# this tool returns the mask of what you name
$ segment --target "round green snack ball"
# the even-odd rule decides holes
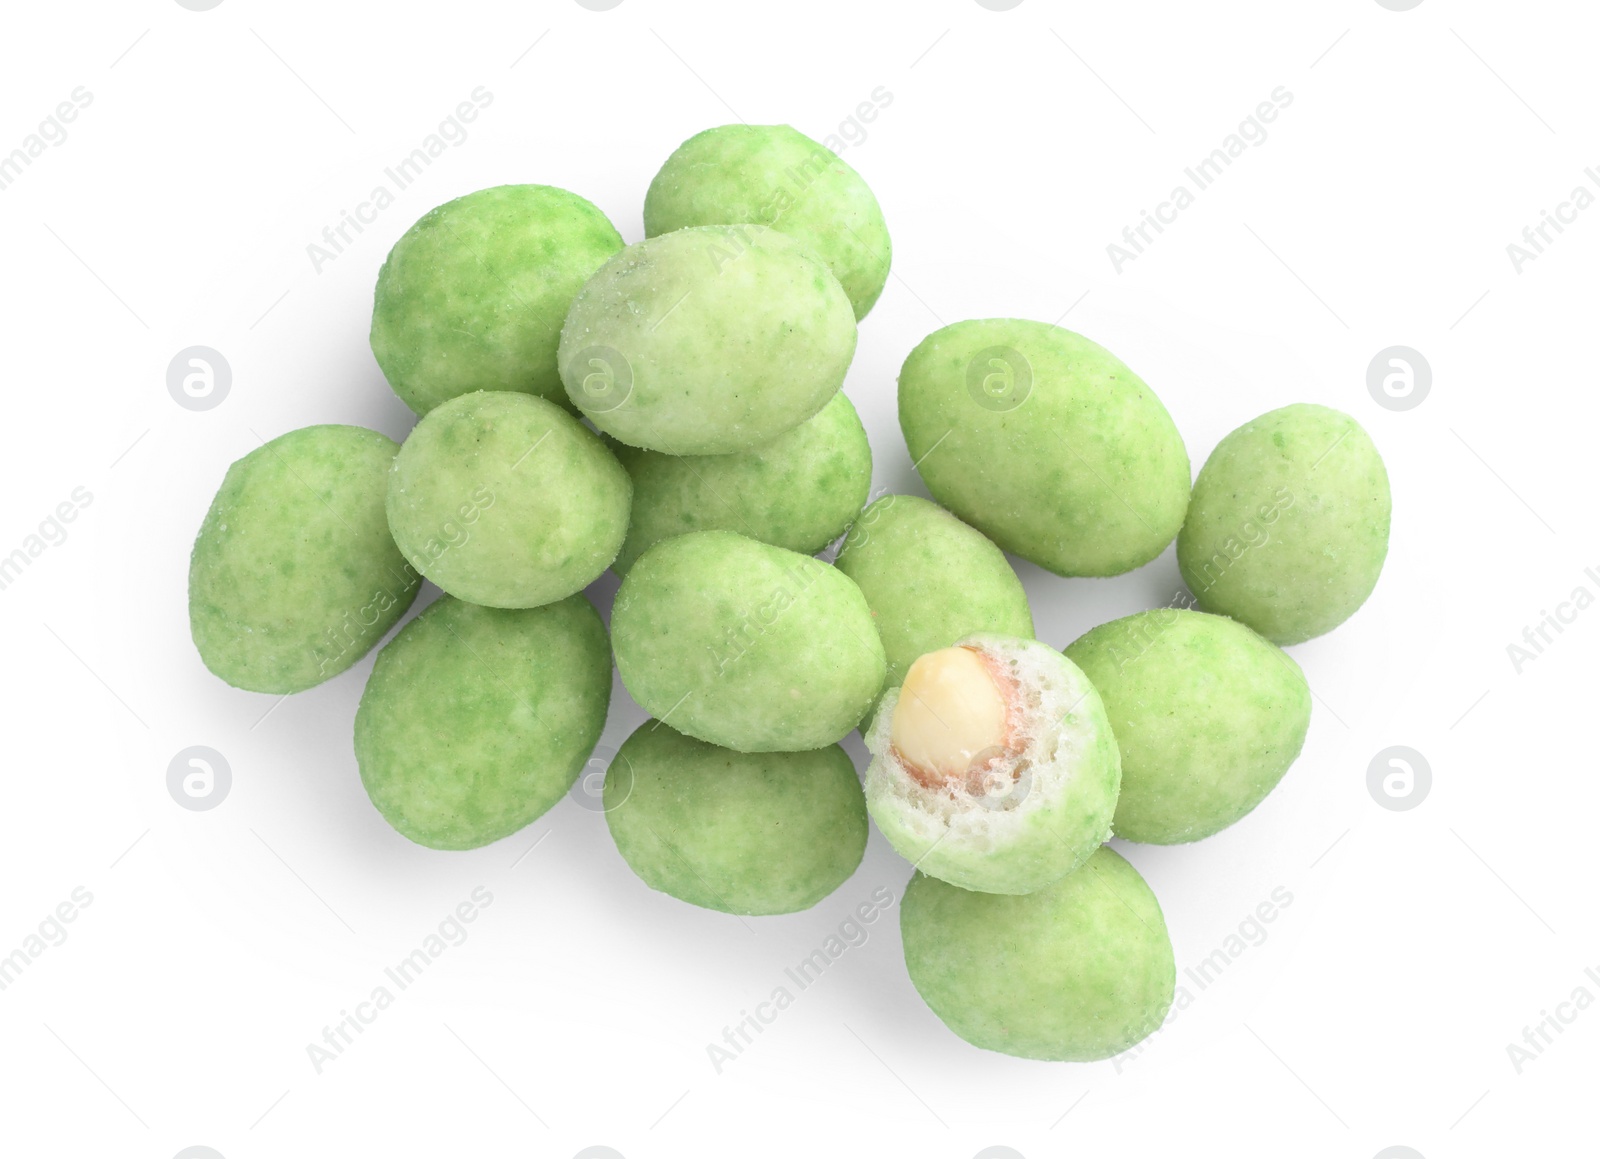
[[[899,417],[910,453],[934,498],[1003,548],[1062,576],[1114,576],[1156,559],[1179,530],[1189,498],[1190,466],[1183,442],[1170,416],[1150,388],[1109,351],[1073,332],[1039,322],[993,318],[956,323],[931,334],[907,357],[899,381]]]
[[[1346,413],[1313,404],[1296,404],[1267,413],[1226,435],[1209,457],[1197,478],[1187,519],[1177,542],[1179,568],[1202,610],[1231,616],[1281,646],[1301,642],[1328,632],[1349,618],[1374,590],[1387,552],[1391,511],[1389,480],[1382,459],[1365,431]]]
[[[907,966],[913,984],[933,1012],[958,1036],[981,1048],[1030,1059],[1088,1062],[1112,1057],[1139,1042],[1162,1026],[1175,994],[1175,957],[1159,903],[1139,873],[1113,850],[1103,847],[1080,869],[1040,891],[1019,897],[969,892],[918,872],[909,884],[901,908],[901,929]]]
[[[769,226],[800,241],[825,262],[848,294],[857,321],[865,316],[879,297],[889,275],[891,242],[879,204],[862,178],[831,150],[786,125],[758,126],[739,124],[709,129],[685,141],[669,158],[650,184],[643,209],[646,234],[651,237],[692,226],[748,223]]]
[[[362,781],[375,807],[395,829],[413,842],[436,849],[469,849],[489,844],[530,824],[560,800],[574,782],[594,748],[605,722],[611,688],[611,669],[604,626],[588,600],[580,595],[529,611],[483,608],[443,595],[380,651],[356,714],[354,744]]]
[[[441,404],[419,422],[396,455],[388,480],[387,513],[394,539],[415,568],[449,594],[476,604],[508,608],[534,607],[563,599],[587,586],[609,566],[627,534],[631,488],[628,474],[598,438],[565,410],[542,398],[512,392],[473,392]]]
[[[999,549],[990,540],[937,505],[910,495],[887,495],[870,505],[856,520],[836,560],[836,566],[859,585],[872,610],[889,664],[885,690],[900,684],[909,665],[921,655],[950,646],[969,633],[984,632],[1027,638],[1035,634],[1024,587]]]
[[[448,399],[474,390],[517,391],[542,396],[567,406],[556,357],[560,329],[571,303],[587,278],[624,245],[620,236],[599,208],[576,194],[547,185],[505,185],[471,193],[429,211],[392,248],[378,276],[370,338],[373,353],[395,393],[416,413],[424,414]]]
[[[674,456],[613,443],[612,448],[633,479],[633,504],[628,536],[612,568],[623,576],[641,553],[661,539],[697,530],[729,530],[804,554],[814,554],[842,535],[865,503],[870,489],[872,462],[870,446],[855,408],[841,391],[811,419],[753,450],[723,455]]]
[[[192,551],[189,576],[189,609],[192,638],[207,668],[232,686],[252,691],[285,694],[309,689],[358,662],[407,611],[422,583],[392,541],[384,511],[385,484],[397,444],[378,432],[354,426],[321,425],[288,432],[232,463],[203,521]]]
[[[693,737],[743,752],[802,751],[830,746],[849,733],[868,710],[884,679],[885,656],[864,597],[852,581],[819,560],[725,531],[705,531],[661,541],[639,557],[616,594],[611,620],[613,645],[621,678],[634,699],[654,716]]]
[[[1084,671],[1102,697],[1122,755],[1122,785],[1112,826],[1117,836],[1135,842],[1174,844],[1200,840],[1229,826],[1253,810],[1278,783],[1301,751],[1311,717],[1311,693],[1300,667],[1281,650],[1245,626],[1227,618],[1194,611],[1169,608],[1144,612],[1098,626],[1067,647],[1066,655]]]
[[[824,264],[796,242],[760,225],[687,228],[630,246],[602,266],[578,294],[562,330],[559,357],[568,397],[600,429],[626,444],[679,455],[720,454],[746,450],[771,440],[818,413],[841,386],[855,350],[856,328],[848,297]]]
[[[868,810],[894,849],[926,873],[967,890],[1020,895],[1041,889],[1076,869],[1109,837],[1120,777],[1118,747],[1100,697],[1082,671],[1058,651],[1036,640],[978,633],[920,657],[910,665],[899,687],[887,693],[864,739],[873,756],[864,778]]]
[[[652,888],[698,906],[740,915],[784,914],[810,908],[848,879],[862,861],[868,830],[863,794],[851,760],[837,744],[806,752],[743,753],[702,742],[650,720],[625,741],[608,768],[603,796],[607,822],[620,853],[639,877]]]

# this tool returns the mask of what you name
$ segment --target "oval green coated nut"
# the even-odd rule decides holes
[[[887,495],[870,504],[855,521],[834,563],[861,588],[873,613],[889,664],[884,691],[899,685],[912,661],[921,655],[950,645],[972,632],[988,632],[1027,638],[1035,632],[1024,588],[1002,552],[981,533],[932,502],[910,495]]]
[[[1056,1061],[1092,1061],[1108,1058],[1131,1047],[1161,1027],[1175,995],[1175,956],[1159,904],[1140,874],[1113,850],[1103,847],[1081,868],[1038,892],[1015,896],[969,892],[918,872],[901,903],[901,927],[906,963],[914,986],[932,1011],[957,1035],[978,1047],[1020,1057]]]
[[[673,456],[612,442],[611,447],[634,481],[632,512],[627,539],[612,567],[621,576],[654,543],[672,536],[700,530],[728,530],[803,554],[815,554],[843,534],[865,503],[871,484],[872,456],[865,431],[849,399],[841,391],[817,415],[771,441],[749,451],[720,455]]]
[[[607,769],[603,798],[607,822],[618,849],[635,873],[652,888],[701,907],[742,915],[787,914],[812,907],[849,878],[862,861],[868,827],[864,798],[851,760],[837,744],[804,752],[741,753],[688,737],[656,721],[648,721],[625,741]]]
[[[1057,574],[1067,576],[1112,576],[1140,566],[1158,557],[1182,525],[1190,488],[1189,460],[1176,426],[1155,393],[1114,355],[1081,335],[1036,321],[993,319],[961,322],[934,332],[907,357],[899,381],[899,418],[912,457],[933,498],[1005,549]]]
[[[852,581],[821,561],[724,531],[705,531],[663,540],[639,557],[618,591],[611,616],[613,646],[622,680],[634,699],[653,715],[690,736],[744,752],[798,751],[827,747],[848,734],[868,710],[884,679],[885,657],[865,599]]]
[[[363,784],[379,813],[404,837],[432,849],[472,849],[506,837],[534,821],[566,795],[591,754],[604,726],[611,689],[611,669],[605,630],[598,614],[581,594],[556,603],[524,611],[483,608],[444,595],[410,623],[379,653],[355,718],[354,745]]]
[[[1179,568],[1202,610],[1233,617],[1279,645],[1298,643],[1331,631],[1357,611],[1375,588],[1387,553],[1391,511],[1389,480],[1382,459],[1367,433],[1347,414],[1315,404],[1296,404],[1264,414],[1230,433],[1218,444],[1199,474],[1177,549]]]
[[[1175,844],[1203,839],[1231,825],[1253,810],[1277,785],[1301,751],[1311,717],[1310,689],[1299,666],[1286,654],[1240,622],[1200,612],[1169,608],[1139,613],[1096,627],[1066,648],[1066,655],[1083,669],[1103,699],[1122,758],[1122,784],[1112,828],[1118,837],[1137,842]]]
[[[393,247],[378,276],[370,336],[372,351],[395,393],[419,416],[457,395],[479,390],[525,392],[569,406],[558,374],[557,349],[561,325],[582,284],[624,244],[607,217],[588,200],[562,189],[538,185],[507,185],[477,191],[434,208],[417,221]]]
[[[652,237],[690,226],[740,224],[769,225],[801,242],[827,264],[848,295],[857,321],[866,315],[882,292],[891,266],[891,243],[880,206],[863,179],[835,153],[787,125],[736,125],[705,130],[681,144],[652,180],[643,206],[646,235]]]
[[[566,411],[545,399],[514,392],[473,392],[442,403],[417,424],[395,458],[388,482],[387,515],[396,542],[414,567],[450,595],[489,607],[526,608],[562,600],[588,585],[608,568],[627,534],[631,489],[630,477],[598,437]]]
[[[193,547],[189,573],[189,612],[192,637],[206,667],[233,686],[257,692],[290,693],[310,688],[346,670],[367,654],[408,609],[422,583],[392,540],[384,512],[385,485],[397,444],[378,432],[354,426],[323,425],[295,430],[268,442],[231,465],[205,517]]]
[[[624,443],[677,455],[720,454],[748,450],[773,439],[819,412],[841,387],[857,343],[854,317],[843,289],[821,261],[788,236],[755,224],[688,228],[631,245],[602,266],[580,291],[562,329],[559,357],[568,397],[599,429]]]

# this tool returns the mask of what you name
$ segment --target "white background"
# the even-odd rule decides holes
[[[94,500],[0,599],[8,760],[0,833],[0,956],[16,948],[79,886],[94,900],[0,997],[0,1151],[31,1156],[320,1155],[666,1155],[1091,1154],[1357,1157],[1405,1144],[1426,1157],[1590,1153],[1600,1011],[1589,1007],[1519,1074],[1506,1047],[1581,986],[1599,998],[1593,739],[1599,610],[1589,610],[1518,674],[1506,648],[1600,566],[1593,508],[1597,211],[1583,216],[1519,274],[1505,249],[1600,164],[1590,7],[1432,0],[1400,13],[1371,1],[1138,5],[925,3],[685,4],[632,0],[600,13],[566,0],[362,4],[237,0],[197,13],[165,0],[9,7],[0,80],[0,152],[14,147],[79,84],[94,102],[0,197],[8,418],[0,427],[0,555],[81,486]],[[682,138],[735,117],[828,135],[881,85],[894,99],[845,155],[876,190],[895,238],[895,276],[862,331],[847,389],[873,435],[878,489],[920,491],[893,416],[895,372],[912,345],[941,324],[984,315],[1058,319],[1114,349],[1162,395],[1199,466],[1222,434],[1266,409],[1311,399],[1355,414],[1387,457],[1396,506],[1388,567],[1369,605],[1334,634],[1293,649],[1319,697],[1305,753],[1275,794],[1239,826],[1192,848],[1121,846],[1161,898],[1184,977],[1280,886],[1293,903],[1133,1061],[1048,1065],[977,1051],[944,1030],[906,981],[893,910],[719,1075],[706,1050],[881,885],[899,895],[909,871],[875,833],[858,875],[810,913],[740,921],[649,892],[619,860],[601,817],[569,799],[519,835],[475,853],[433,853],[400,839],[366,802],[350,748],[351,717],[372,660],[283,704],[210,678],[188,640],[184,581],[191,538],[228,463],[283,430],[318,422],[363,423],[402,438],[413,418],[385,386],[365,343],[372,283],[387,248],[429,206],[507,181],[559,184],[595,200],[632,242],[649,177]],[[1095,623],[1172,599],[1180,584],[1172,554],[1118,580],[1061,580],[1022,564],[1042,639],[1061,647]],[[494,895],[469,934],[319,1075],[305,1051],[478,886]],[[1279,85],[1294,96],[1269,133],[1121,274],[1105,251]],[[481,84],[494,103],[337,261],[315,273],[305,249]],[[173,354],[201,343],[230,361],[233,391],[214,411],[182,410],[164,386]],[[226,755],[234,787],[212,812],[182,810],[165,788],[172,755],[200,743]],[[1393,413],[1367,393],[1368,362],[1395,343],[1423,352],[1435,382],[1420,407]],[[1367,791],[1368,762],[1396,743],[1426,755],[1433,789],[1409,812],[1382,808]],[[643,715],[618,691],[604,743],[617,745]]]

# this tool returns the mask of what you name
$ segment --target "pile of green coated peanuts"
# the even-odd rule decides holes
[[[1280,648],[1333,630],[1373,591],[1387,550],[1391,503],[1385,467],[1367,434],[1346,414],[1307,403],[1270,411],[1227,435],[1193,481],[1184,441],[1157,395],[1110,351],[1058,326],[1009,318],[959,322],[932,333],[907,356],[898,382],[899,425],[932,500],[899,494],[867,504],[873,459],[861,421],[840,388],[891,263],[890,239],[875,195],[843,160],[791,128],[729,125],[691,137],[660,168],[644,202],[646,240],[630,246],[590,201],[551,186],[497,186],[432,209],[392,249],[377,280],[370,344],[391,387],[421,418],[402,446],[367,428],[325,425],[285,433],[230,466],[193,546],[189,591],[192,636],[206,667],[234,687],[278,694],[307,690],[357,663],[402,619],[426,577],[445,592],[379,651],[353,726],[360,776],[376,809],[407,839],[437,850],[475,849],[526,827],[564,797],[593,754],[609,711],[613,657],[627,691],[654,717],[624,741],[605,774],[604,812],[619,853],[648,886],[695,905],[742,915],[790,913],[817,904],[858,869],[872,821],[915,869],[900,909],[906,966],[925,1002],[959,1036],[981,1047],[1036,1059],[1095,1060],[1123,1051],[1161,1026],[1174,996],[1174,951],[1156,897],[1107,839],[1177,845],[1217,834],[1259,805],[1300,753],[1312,710],[1304,673]],[[1154,609],[1096,627],[1061,652],[1040,642],[1008,552],[1061,576],[1116,576],[1154,560],[1173,539],[1194,606]],[[607,628],[583,592],[609,567],[622,577]],[[872,756],[863,781],[838,742],[859,726]]]

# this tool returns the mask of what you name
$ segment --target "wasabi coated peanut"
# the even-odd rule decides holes
[[[1391,508],[1389,481],[1383,461],[1365,431],[1349,415],[1315,404],[1296,404],[1266,413],[1224,437],[1199,473],[1177,552],[1180,569],[1201,609],[1235,618],[1279,645],[1294,644],[1324,634],[1345,621],[1365,602],[1375,586],[1387,553]]]
[[[1037,321],[994,319],[961,322],[932,333],[907,357],[899,381],[899,418],[911,454],[933,498],[1007,550],[1062,576],[1112,576],[1138,567],[1157,557],[1180,529],[1189,495],[1189,459],[1174,423],[1156,395],[1113,354],[1080,335]]]
[[[856,328],[848,297],[824,264],[794,240],[760,225],[689,228],[631,245],[601,267],[579,292],[563,327],[559,353],[562,377],[571,400],[598,428],[623,443],[678,455],[721,454],[747,450],[773,439],[819,412],[840,388],[856,347]]]
[[[643,551],[661,539],[696,530],[729,530],[804,554],[814,554],[839,537],[863,507],[870,488],[872,461],[867,437],[853,406],[841,391],[813,418],[753,450],[723,455],[672,456],[613,443],[612,448],[632,478],[634,487],[629,535],[612,567],[622,576]]]
[[[398,832],[416,843],[436,849],[471,849],[506,837],[534,821],[565,795],[593,750],[607,716],[612,674],[603,623],[584,596],[529,610],[485,609],[445,595],[430,606],[380,651],[355,718],[355,751],[362,781],[375,807]]]
[[[290,693],[305,690],[339,674],[360,660],[407,611],[422,582],[393,543],[384,513],[385,482],[397,444],[377,432],[354,426],[324,425],[294,430],[261,446],[231,465],[193,544],[189,576],[189,609],[192,638],[207,668],[232,686],[257,692]]]
[[[688,735],[743,752],[800,751],[827,747],[849,734],[869,708],[884,679],[885,656],[865,600],[854,583],[826,563],[726,531],[695,532],[659,542],[635,562],[615,597],[611,622],[617,666],[627,690],[648,712]]]
[[[862,178],[833,152],[787,125],[757,126],[738,124],[709,129],[685,141],[669,158],[650,185],[644,205],[645,234],[652,237],[689,226],[748,223],[769,226],[797,239],[825,262],[849,295],[857,321],[865,316],[880,295],[888,275],[891,257],[890,239],[879,204]]]
[[[1312,713],[1309,687],[1298,665],[1274,645],[1233,619],[1169,607],[1140,613],[1096,627],[1066,648],[1066,655],[1086,673],[1103,699],[1121,753],[1122,782],[1113,825],[1116,836],[1135,842],[1174,844],[1204,839],[1239,820],[1265,799],[1300,753]]]
[[[537,606],[563,599],[587,586],[609,566],[627,533],[631,487],[627,473],[595,435],[565,411],[545,399],[509,392],[477,392],[457,397],[435,408],[417,424],[394,460],[387,492],[388,523],[401,550],[417,570],[451,595],[483,606],[516,608]]]
[[[560,328],[574,297],[590,275],[623,246],[622,238],[600,210],[579,195],[544,185],[509,185],[480,190],[437,207],[419,219],[393,247],[378,276],[370,340],[373,353],[393,389],[412,410],[422,415],[450,398],[474,390],[527,392],[567,405],[555,358]]]
[[[1080,866],[1110,835],[1120,776],[1118,749],[1100,697],[1083,673],[1058,651],[1035,640],[977,633],[912,662],[900,687],[887,693],[864,739],[873,756],[864,780],[869,811],[894,849],[926,873],[966,890],[1018,894],[1040,890]]]
[[[741,915],[789,914],[813,906],[849,878],[861,862],[869,828],[862,792],[852,761],[837,744],[806,752],[740,753],[688,737],[651,720],[627,738],[608,768],[603,797],[608,825],[620,853],[639,877],[652,888],[698,906]]]
[[[913,877],[901,905],[901,928],[906,962],[913,984],[932,1011],[956,1034],[977,1047],[1026,1058],[1057,1061],[1095,1061],[1121,1053],[1158,1029],[1171,1006],[1176,988],[1174,953],[1159,904],[1140,874],[1113,850],[1102,847],[1080,869],[1039,891],[1021,897],[969,892],[920,873]]]
[[[1000,550],[979,532],[936,505],[913,495],[888,495],[874,502],[858,517],[837,558],[836,566],[859,585],[871,608],[889,661],[885,688],[898,687],[909,665],[919,656],[949,646],[971,632],[988,632],[1027,638],[1035,633],[1024,588]]]

